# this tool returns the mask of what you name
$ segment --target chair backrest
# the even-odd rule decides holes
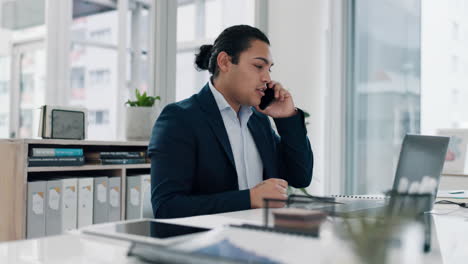
[[[151,185],[147,185],[147,187],[143,191],[142,202],[143,206],[142,211],[143,209],[142,216],[144,218],[154,218],[154,217],[151,200]]]

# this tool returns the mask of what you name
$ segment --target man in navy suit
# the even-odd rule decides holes
[[[208,70],[212,74],[209,82],[196,94],[186,100],[168,105],[164,108],[154,126],[148,152],[151,159],[151,199],[155,218],[172,218],[250,209],[263,207],[263,198],[285,199],[288,184],[294,187],[306,187],[311,183],[313,163],[313,156],[304,122],[304,113],[295,107],[291,95],[281,84],[270,79],[270,70],[273,64],[268,39],[259,29],[244,25],[238,25],[226,29],[218,36],[213,45],[202,45],[195,62],[199,70]],[[258,107],[266,89],[274,89],[275,100],[263,111]],[[274,119],[279,136],[272,129],[268,116]],[[283,203],[277,203],[272,206],[281,207]]]

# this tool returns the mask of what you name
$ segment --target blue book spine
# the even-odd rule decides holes
[[[33,148],[32,151],[32,156],[35,157],[74,157],[83,156],[83,149],[63,148]]]

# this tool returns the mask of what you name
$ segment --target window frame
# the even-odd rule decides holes
[[[165,36],[168,42],[159,43],[155,43],[156,60],[154,76],[156,76],[156,79],[154,88],[159,87],[163,88],[158,90],[161,97],[161,107],[176,101],[176,57],[178,52],[185,51],[196,51],[201,45],[215,41],[212,39],[197,39],[194,41],[182,42],[179,48],[177,41],[177,15],[178,1],[172,0],[157,1],[160,5],[162,10],[166,8],[167,12],[157,14],[156,18],[162,22],[155,24],[161,27],[162,23],[169,23],[165,29],[156,29],[159,39]],[[268,0],[255,0],[254,22],[256,27],[268,34]],[[206,0],[188,0],[185,4],[189,4],[194,2],[199,5]],[[197,25],[204,31],[204,24],[200,24],[200,18]],[[196,37],[204,32],[196,29]],[[162,54],[158,55],[166,50],[165,56]],[[165,48],[166,45],[173,48]],[[204,8],[197,8],[203,11]],[[169,33],[164,31],[169,29]],[[156,70],[161,67],[160,71]],[[165,62],[167,64],[161,64]],[[167,71],[172,71],[171,73]]]
[[[116,126],[118,131],[113,131],[118,139],[122,139],[125,125],[124,114],[124,103],[129,98],[123,98],[125,89],[128,89],[126,77],[127,67],[138,68],[128,65],[128,51],[132,52],[132,47],[127,47],[128,40],[127,27],[127,12],[136,8],[134,1],[150,7],[150,32],[154,32],[154,12],[152,12],[159,1],[153,0],[119,0],[117,4],[118,18],[118,45],[107,44],[96,41],[79,41],[71,39],[71,33],[70,29],[72,22],[73,4],[73,0],[45,0],[44,4],[45,16],[45,35],[38,39],[25,40],[28,42],[43,41],[46,55],[45,103],[53,105],[66,105],[67,96],[67,92],[70,87],[71,67],[69,56],[72,43],[87,45],[116,50],[118,53],[118,73],[117,88],[115,99],[118,104]],[[14,79],[13,63],[12,65],[10,91],[10,126],[9,124],[10,137],[15,137],[18,135],[19,122],[19,102],[17,99],[19,91],[18,80]],[[153,57],[154,51],[154,39],[159,38],[160,37],[151,35],[147,53],[150,69],[154,68],[152,65],[155,61]],[[155,95],[153,74],[150,73],[149,88],[148,94]],[[16,45],[22,45],[24,41],[12,43],[12,48]],[[110,5],[116,6],[114,2],[108,1]],[[135,28],[131,28],[132,32],[136,32]],[[140,76],[132,74],[132,78]],[[138,45],[137,51],[142,52]],[[137,43],[134,40],[132,44]],[[103,3],[106,1],[99,1]],[[122,28],[126,30],[119,30]]]
[[[325,188],[325,193],[332,194],[340,194],[345,192],[349,184],[346,175],[346,169],[349,162],[346,158],[346,150],[350,147],[348,146],[349,140],[346,131],[348,125],[347,121],[352,113],[347,113],[348,105],[353,102],[348,99],[350,92],[346,89],[352,82],[352,74],[347,66],[352,59],[352,50],[353,52],[351,37],[352,33],[352,26],[349,22],[352,17],[352,5],[351,1],[330,1],[330,15],[328,39],[329,47],[327,57],[329,58],[327,78],[329,89],[325,105],[325,120],[333,120],[333,122],[325,122],[325,145],[324,152],[325,156],[324,160]]]
[[[176,36],[177,24],[177,1],[171,0],[119,0],[117,4],[118,16],[118,46],[90,41],[81,42],[72,39],[70,28],[72,22],[73,0],[45,0],[45,21],[46,35],[42,38],[45,44],[46,60],[46,104],[57,105],[66,105],[67,92],[70,87],[71,65],[69,58],[69,54],[72,42],[85,45],[93,45],[111,49],[117,49],[118,55],[118,72],[117,89],[115,98],[117,102],[116,139],[123,139],[125,126],[124,103],[125,89],[129,89],[126,78],[128,67],[136,68],[128,64],[128,51],[134,52],[131,47],[127,47],[128,37],[135,37],[124,30],[119,29],[127,27],[128,22],[126,18],[128,10],[134,8],[134,1],[150,6],[149,14],[150,18],[150,36],[147,54],[149,67],[149,85],[148,94],[161,96],[160,108],[175,101],[176,87],[176,68],[177,40]],[[268,33],[268,0],[255,0],[255,26]],[[13,97],[10,101],[10,135],[17,134],[17,125],[14,120],[19,119],[18,104]],[[197,42],[187,44],[192,51],[202,45]],[[19,91],[15,91],[12,86],[10,92],[12,96]],[[198,2],[203,0],[191,0]],[[109,4],[115,4],[109,0]],[[14,80],[10,79],[12,84]]]
[[[21,87],[20,80],[20,54],[26,52],[33,50],[37,50],[44,49],[44,53],[46,48],[45,39],[30,39],[16,42],[11,45],[10,73],[10,95],[9,93],[10,101],[9,126],[9,136],[15,138],[19,134],[21,114],[20,101],[20,91]],[[45,92],[47,93],[49,88],[45,84]],[[46,77],[47,79],[47,72]]]
[[[360,128],[355,122],[354,118],[356,114],[356,88],[355,84],[356,72],[355,64],[357,57],[355,46],[356,30],[356,11],[357,0],[340,2],[332,2],[333,10],[334,14],[338,13],[331,22],[332,34],[332,40],[331,44],[333,52],[329,56],[333,65],[329,70],[329,74],[334,76],[329,76],[331,95],[327,104],[327,120],[334,120],[326,125],[326,134],[328,138],[326,145],[327,157],[326,166],[328,170],[326,174],[329,180],[326,187],[329,193],[350,194],[354,194],[359,186],[359,181],[356,176],[359,163],[358,157],[353,153],[355,150],[354,144],[355,138]],[[334,35],[333,30],[337,31],[337,37],[333,38]],[[399,140],[392,144],[402,144]],[[340,47],[333,47],[336,45],[340,45]],[[335,78],[338,74],[339,78]]]

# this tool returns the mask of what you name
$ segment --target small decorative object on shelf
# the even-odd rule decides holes
[[[67,139],[82,140],[86,138],[87,134],[87,111],[85,108],[71,107],[45,105],[41,107],[41,112],[39,126],[39,136],[43,138],[56,139]]]
[[[130,106],[126,108],[126,137],[128,140],[145,141],[149,140],[151,134],[151,130],[157,117],[159,114],[159,109],[156,104],[155,104],[157,100],[161,100],[159,96],[148,96],[146,92],[141,93],[135,88],[135,93],[136,101],[128,100],[125,104]]]

